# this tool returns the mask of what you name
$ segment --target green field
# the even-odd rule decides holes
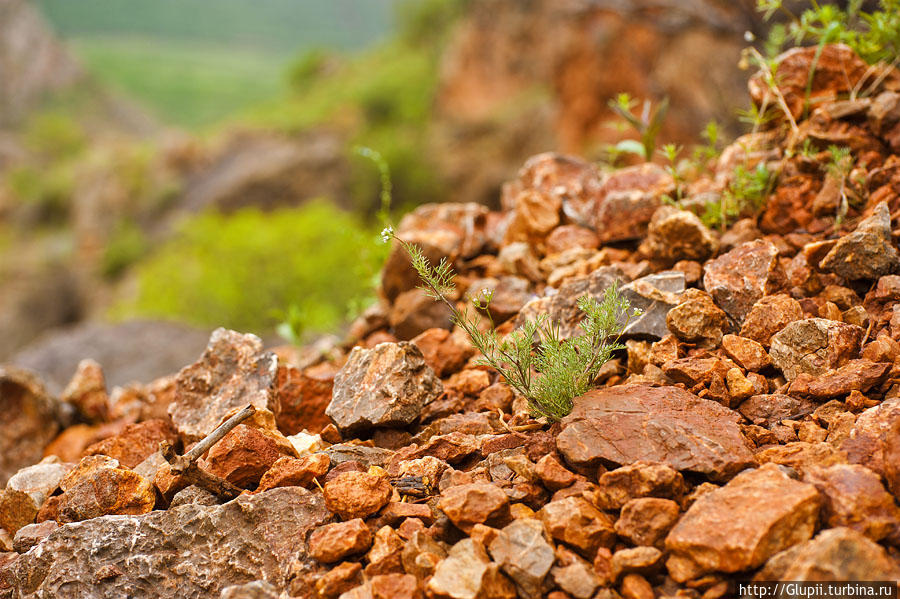
[[[390,34],[392,15],[392,0],[185,0],[40,0],[36,1],[54,28],[68,41],[75,52],[100,81],[128,95],[165,123],[195,129],[212,125],[259,102],[277,96],[283,89],[287,65],[302,53],[316,47],[347,52],[363,48]]]

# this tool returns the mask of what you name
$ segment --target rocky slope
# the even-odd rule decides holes
[[[900,182],[900,72],[890,71],[856,99],[845,99],[857,82],[873,75],[846,47],[828,46],[812,79],[813,111],[803,119],[803,100],[814,49],[791,51],[777,67],[786,107],[799,122],[794,132],[780,125],[742,138],[724,151],[711,172],[686,185],[683,209],[732,192],[735,166],[763,163],[778,176],[763,210],[722,231],[708,229],[693,212],[662,203],[678,184],[662,167],[644,165],[604,174],[578,158],[554,154],[535,155],[504,188],[501,212],[475,204],[425,205],[403,219],[397,233],[435,258],[448,255],[457,269],[459,290],[494,288],[491,314],[505,332],[535,314],[549,313],[569,332],[577,322],[576,297],[600,293],[616,281],[644,315],[627,330],[627,350],[603,369],[596,389],[577,399],[572,413],[557,424],[538,423],[495,373],[475,364],[471,348],[440,307],[423,297],[401,248],[394,248],[382,274],[383,303],[357,320],[344,347],[267,351],[256,337],[219,329],[198,361],[167,378],[107,390],[100,364],[85,361],[60,397],[51,396],[32,375],[12,368],[0,369],[0,400],[7,418],[0,424],[0,597],[120,597],[567,598],[733,597],[740,580],[896,580],[900,578],[900,260],[896,245]],[[826,168],[830,143],[851,148],[855,166],[845,178]],[[246,418],[218,439],[213,430],[238,416]],[[750,93],[761,103],[768,90],[754,78]],[[842,196],[849,197],[845,218],[835,223]]]

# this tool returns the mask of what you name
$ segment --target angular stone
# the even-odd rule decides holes
[[[394,574],[377,575],[372,577],[370,581],[371,591],[373,599],[421,599],[422,593],[418,586],[418,582],[414,576],[402,573],[392,573]]]
[[[433,437],[425,444],[412,453],[411,458],[430,456],[449,464],[456,464],[479,450],[479,444],[475,436],[458,432],[452,432],[448,434]]]
[[[322,597],[329,599],[335,599],[344,593],[362,583],[362,565],[354,562],[343,562],[337,566],[333,567],[316,581],[315,586],[317,593]]]
[[[642,254],[665,264],[670,265],[682,260],[690,260],[703,261],[715,254],[719,246],[717,239],[693,212],[678,209],[672,206],[662,206],[655,211],[649,224],[647,237],[640,248]]]
[[[274,353],[262,351],[262,341],[254,335],[246,335],[220,328],[212,333],[208,346],[198,362],[185,368],[178,374],[175,399],[169,407],[169,413],[179,434],[188,441],[197,441],[209,434],[233,408],[242,408],[251,403],[256,408],[269,408],[273,400],[272,388],[277,375],[277,359]]]
[[[612,574],[613,579],[617,580],[623,575],[635,573],[644,574],[649,574],[658,569],[662,564],[663,552],[654,547],[643,546],[633,548],[621,549],[613,554],[611,562]]]
[[[107,419],[109,412],[109,397],[107,393],[105,378],[101,366],[95,361],[88,358],[79,362],[76,372],[60,396],[61,401],[71,404],[77,409],[81,416],[91,422],[101,422]]]
[[[718,305],[738,323],[743,323],[754,304],[764,296],[774,294],[784,286],[787,279],[778,257],[778,250],[773,243],[767,240],[757,240],[745,243],[707,263],[703,280],[704,287]]]
[[[427,590],[430,595],[438,599],[515,599],[517,595],[515,587],[512,582],[501,573],[499,565],[491,562],[484,549],[471,539],[462,539],[451,548],[448,555],[438,566],[434,574],[427,584]]]
[[[416,288],[402,293],[397,297],[392,305],[389,315],[389,323],[395,336],[401,340],[407,341],[427,330],[433,328],[442,328],[449,329],[452,325],[452,314],[448,306],[428,296],[423,290]]]
[[[86,456],[79,461],[74,467],[69,469],[65,476],[59,481],[59,486],[62,491],[67,491],[84,480],[89,480],[100,470],[120,467],[119,462],[112,457],[101,455]]]
[[[796,420],[815,411],[816,405],[810,401],[781,394],[763,394],[753,396],[740,404],[737,409],[740,413],[754,424],[768,428],[784,420]]]
[[[25,553],[38,544],[60,526],[54,520],[49,520],[36,524],[29,524],[21,528],[17,531],[13,540],[13,549],[19,553]]]
[[[726,354],[740,366],[746,370],[756,372],[764,369],[772,364],[770,357],[761,343],[744,337],[729,334],[722,337],[722,347]]]
[[[884,581],[900,579],[900,567],[881,546],[853,529],[841,527],[821,531],[815,538],[785,551],[773,557],[755,579],[759,580],[806,581],[814,582],[825,581]]]
[[[344,522],[329,524],[320,527],[313,531],[309,538],[309,555],[321,563],[334,563],[350,555],[362,553],[368,550],[371,546],[373,539],[372,533],[361,518],[356,518]]]
[[[756,458],[759,464],[773,463],[790,467],[800,473],[805,473],[809,468],[820,467],[825,467],[836,464],[847,463],[847,455],[830,444],[822,442],[813,443],[801,441],[797,441],[771,447],[756,453]]]
[[[713,572],[738,572],[758,567],[776,553],[811,538],[816,526],[821,501],[821,497],[814,486],[793,480],[774,465],[765,465],[757,469],[742,473],[722,488],[699,497],[672,530],[666,539],[666,547],[670,554],[667,564],[670,577],[679,582],[684,582],[703,574]]]
[[[156,501],[156,494],[152,482],[133,471],[121,468],[100,468],[90,476],[84,477],[61,496],[58,505],[59,523],[76,522],[106,515],[137,515],[144,514],[152,510]]]
[[[402,551],[405,545],[403,540],[390,526],[384,525],[374,534],[374,541],[371,549],[366,556],[369,563],[365,570],[366,577],[395,573],[403,574]]]
[[[896,442],[891,438],[891,432],[897,428],[896,422],[900,419],[900,399],[895,398],[885,400],[878,405],[868,409],[859,415],[848,437],[841,442],[840,447],[841,451],[846,453],[847,462],[860,464],[887,478],[890,485],[889,466],[896,470],[896,465],[892,465],[889,459],[892,455],[890,451],[891,444]]]
[[[535,464],[535,472],[542,482],[549,490],[554,491],[570,486],[577,480],[576,476],[562,465],[557,458],[552,455],[546,455]]]
[[[665,537],[678,520],[680,513],[679,505],[673,500],[651,497],[635,498],[622,507],[620,516],[615,525],[615,529],[618,536],[637,546],[657,546],[661,548]]]
[[[273,488],[290,486],[309,487],[313,485],[313,481],[327,474],[331,462],[327,455],[320,453],[316,453],[298,458],[283,456],[278,458],[260,479],[257,492],[265,491]]]
[[[401,553],[401,558],[405,571],[422,579],[432,576],[439,562],[448,555],[444,547],[423,531],[417,531],[412,534]]]
[[[287,586],[292,562],[306,559],[306,535],[331,517],[320,495],[298,488],[282,488],[255,495],[244,495],[223,505],[205,506],[192,503],[144,515],[96,518],[58,528],[16,563],[14,584],[27,596],[44,597],[78,596],[117,599],[125,596],[168,597],[176,599],[216,596],[226,587],[264,579],[281,590]],[[118,574],[98,581],[96,575],[101,567],[115,568]]]
[[[40,506],[35,504],[30,495],[21,491],[9,489],[0,490],[0,527],[10,535],[15,535],[19,529],[34,522]]]
[[[772,337],[770,355],[774,363],[784,374],[788,381],[793,381],[799,374],[804,373],[814,376],[824,374],[827,370],[837,368],[857,356],[864,331],[857,326],[819,318],[811,318],[792,322]]]
[[[351,351],[346,363],[335,376],[333,398],[327,409],[326,413],[343,435],[354,435],[376,427],[406,426],[416,420],[424,407],[442,392],[441,382],[427,364],[418,348],[407,342],[395,343],[382,343],[371,349],[356,347]]]
[[[53,440],[59,430],[59,425],[56,419],[58,403],[53,400],[37,377],[30,372],[12,367],[0,367],[0,408],[5,416],[0,424],[0,485],[5,485],[9,477],[24,467],[34,465],[42,459],[45,446]]]
[[[551,575],[555,583],[570,596],[576,599],[591,599],[600,583],[591,565],[573,553],[568,553],[564,559],[560,559],[560,565],[551,569]],[[553,597],[553,593],[547,597]]]
[[[7,489],[19,491],[29,494],[35,506],[42,506],[46,499],[56,491],[63,477],[73,468],[74,464],[60,462],[55,456],[51,456],[34,465],[21,469],[10,478],[6,485]]]
[[[599,239],[595,232],[588,228],[578,225],[569,224],[556,227],[547,237],[545,241],[547,253],[549,255],[557,254],[573,248],[597,249],[600,244]]]
[[[562,207],[562,200],[557,196],[550,194],[544,194],[532,189],[526,189],[519,192],[513,200],[514,205],[512,215],[506,230],[503,242],[505,246],[517,242],[538,243],[554,228],[560,223],[560,214]]]
[[[459,334],[453,334],[445,328],[433,328],[425,331],[414,338],[411,342],[418,347],[422,353],[426,363],[430,366],[438,377],[442,377],[457,371],[461,369],[474,351],[469,343],[460,338]]]
[[[489,483],[472,483],[453,486],[443,491],[438,506],[456,526],[465,532],[469,532],[475,524],[485,524],[489,526],[498,526],[506,523],[510,517],[508,496],[499,487]]]
[[[571,546],[588,559],[593,559],[599,547],[612,547],[615,541],[614,523],[610,517],[589,503],[583,497],[573,496],[552,501],[544,506],[538,513],[546,529],[553,538]]]
[[[816,486],[824,498],[822,517],[828,527],[847,527],[859,531],[876,542],[886,538],[895,543],[900,542],[900,511],[893,498],[884,488],[878,475],[861,465],[838,464],[825,468],[816,468],[808,470],[804,480]]]
[[[842,397],[847,395],[854,391],[866,392],[885,381],[892,366],[892,363],[877,363],[864,359],[850,361],[837,369],[829,371],[815,377],[809,374],[803,373],[798,374],[789,388],[789,393],[796,395],[808,396],[821,401],[831,398]]]
[[[846,280],[875,279],[894,273],[900,268],[900,256],[891,236],[891,218],[887,202],[879,203],[871,216],[860,222],[854,232],[841,237],[820,263],[820,268],[834,273]]]
[[[666,271],[643,277],[625,285],[621,288],[620,292],[628,301],[631,308],[641,310],[641,314],[630,321],[623,331],[623,337],[636,337],[658,339],[668,334],[667,321],[667,314],[678,302],[678,297],[685,289],[684,273],[677,271]]]
[[[365,518],[377,512],[388,503],[392,493],[392,489],[386,477],[365,472],[355,472],[351,471],[342,473],[326,483],[324,487],[324,494],[327,508],[345,520],[357,518]]]
[[[764,297],[754,304],[741,327],[740,336],[760,342],[763,346],[768,347],[772,336],[780,331],[792,322],[803,319],[803,311],[800,305],[796,300],[785,294],[777,294]]]
[[[301,370],[285,364],[278,364],[275,386],[275,395],[276,399],[273,411],[279,430],[286,435],[294,435],[304,430],[317,434],[331,422],[324,412],[331,400],[334,380],[338,368],[333,362],[323,362]]]
[[[176,433],[167,420],[155,419],[128,425],[119,434],[89,446],[85,451],[85,455],[93,455],[100,454],[112,457],[128,468],[134,468],[152,454],[159,450],[159,442],[166,441],[175,446],[178,439]]]
[[[239,487],[249,488],[258,484],[261,478],[273,465],[278,459],[285,455],[285,451],[273,437],[256,428],[241,423],[228,433],[208,451],[207,457],[202,460],[201,467],[213,474]]]
[[[640,461],[663,462],[678,470],[687,470],[706,474],[716,478],[727,478],[755,462],[737,424],[739,415],[715,402],[702,399],[675,387],[652,387],[639,383],[592,391],[575,400],[575,406],[571,414],[562,420],[562,430],[557,439],[557,446],[568,462],[578,466],[590,466],[605,462],[623,465]]]
[[[683,295],[681,302],[666,314],[666,326],[678,339],[691,343],[697,343],[712,347],[718,346],[721,341],[724,332],[730,328],[727,316],[712,300],[707,294],[692,290]]]
[[[592,501],[602,509],[611,510],[618,510],[634,498],[654,497],[680,500],[687,489],[683,476],[667,464],[643,462],[637,462],[603,473],[598,479],[597,488],[592,497]]]
[[[620,169],[605,179],[598,191],[596,209],[593,224],[602,244],[639,238],[645,235],[649,224],[660,203],[660,198],[674,190],[674,180],[662,167],[649,162],[641,165]]]
[[[503,570],[514,582],[521,597],[538,599],[542,596],[545,578],[553,565],[555,558],[553,546],[548,543],[544,535],[544,528],[540,521],[533,519],[519,519],[503,528],[489,546],[490,555],[496,563],[500,564]]]

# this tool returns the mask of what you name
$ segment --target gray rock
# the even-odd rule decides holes
[[[469,538],[465,538],[451,548],[447,557],[439,563],[433,577],[428,581],[427,590],[432,596],[450,599],[475,599],[494,596],[509,597],[516,596],[514,585],[501,573],[499,565],[491,561],[482,548]]]
[[[519,519],[505,527],[490,544],[489,551],[494,561],[501,565],[504,572],[510,576],[518,588],[520,596],[531,599],[542,597],[544,581],[555,561],[554,548],[546,541],[543,524],[537,519]]]
[[[684,273],[680,271],[667,271],[640,278],[622,287],[621,292],[633,308],[642,310],[641,315],[632,321],[625,329],[623,333],[623,337],[639,337],[659,339],[670,333],[667,326],[666,318],[669,311],[678,304],[680,295],[685,290],[685,280]]]
[[[176,396],[169,408],[169,413],[178,432],[188,440],[198,440],[209,434],[222,420],[230,410],[252,404],[258,408],[270,409],[274,402],[273,387],[276,379],[277,361],[275,354],[263,351],[262,341],[254,335],[246,335],[220,328],[213,332],[206,349],[199,361],[181,370],[177,378]]]
[[[834,273],[847,280],[876,279],[895,272],[900,268],[900,254],[892,240],[891,231],[891,219],[887,203],[882,201],[876,208],[872,216],[860,222],[855,231],[839,239],[835,245],[820,262],[820,268]]]
[[[222,591],[219,599],[279,599],[279,593],[276,587],[265,581],[257,580],[246,584],[230,586]]]
[[[328,455],[331,461],[331,467],[334,467],[342,463],[350,461],[356,461],[362,464],[367,468],[372,466],[385,467],[390,459],[394,452],[390,450],[376,447],[370,447],[362,445],[340,444],[336,444],[328,447],[322,452]]]
[[[38,544],[60,526],[53,520],[45,520],[44,522],[33,524],[29,524],[21,528],[17,531],[13,540],[13,549],[19,553],[25,553]]]
[[[404,426],[416,421],[424,406],[438,397],[443,390],[441,382],[426,363],[420,350],[413,344],[406,342],[394,343],[382,343],[371,349],[356,347],[352,350],[346,363],[335,376],[332,400],[326,410],[326,414],[343,435],[354,435],[378,427]]]
[[[281,590],[287,587],[292,561],[307,562],[304,538],[315,528],[332,519],[321,495],[296,487],[285,487],[254,495],[244,495],[224,505],[208,506],[189,504],[140,516],[106,516],[60,527],[22,557],[13,568],[14,584],[21,598],[85,597],[117,599],[128,596],[152,598],[193,599],[216,597],[227,587],[262,580]]]
[[[727,478],[755,463],[737,423],[741,418],[739,414],[713,401],[700,398],[677,387],[653,387],[642,384],[631,384],[591,391],[577,399],[572,413],[561,421],[562,429],[557,438],[557,446],[568,462],[577,466],[593,466],[604,462],[625,465],[640,461],[665,463],[677,470],[686,470],[706,474],[714,478]]]
[[[0,485],[5,485],[10,477],[17,473],[21,468],[35,464],[42,459],[45,446],[55,438],[60,428],[57,418],[59,410],[58,402],[49,395],[39,379],[33,373],[13,367],[0,367],[0,409],[4,415],[0,425]]]
[[[52,493],[57,489],[62,478],[73,468],[74,464],[60,462],[56,456],[50,456],[39,463],[22,469],[12,476],[7,483],[7,488],[24,492],[30,495],[36,505],[41,506]]]

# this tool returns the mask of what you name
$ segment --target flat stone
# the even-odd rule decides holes
[[[342,473],[325,484],[324,491],[326,507],[346,520],[357,518],[365,518],[379,511],[383,506],[387,504],[391,496],[392,489],[386,477],[365,472],[355,472],[351,471]]]
[[[740,413],[754,424],[768,428],[784,420],[796,420],[814,411],[817,405],[805,399],[797,398],[782,394],[759,394],[751,397],[740,404],[737,409]]]
[[[434,597],[444,599],[515,599],[517,595],[515,586],[500,570],[500,566],[490,560],[483,548],[470,538],[459,541],[451,548],[446,558],[439,563],[434,574],[427,584],[427,592]]]
[[[504,527],[490,544],[489,549],[492,558],[514,582],[521,597],[538,599],[543,595],[544,581],[555,561],[554,548],[546,540],[543,526],[540,521],[533,519],[519,519]]]
[[[815,468],[807,471],[804,480],[816,486],[824,498],[822,517],[828,527],[839,527],[844,526],[859,531],[876,542],[886,538],[895,543],[900,542],[900,511],[893,498],[885,489],[879,476],[867,468],[859,465],[839,464],[823,468]]]
[[[333,398],[327,409],[326,413],[343,435],[355,435],[377,427],[405,426],[417,420],[423,407],[436,398],[442,392],[442,385],[416,346],[406,342],[396,343],[382,343],[371,349],[356,347],[351,351],[346,363],[335,376]]]
[[[348,556],[365,552],[371,547],[373,539],[372,533],[361,518],[356,518],[344,522],[327,524],[314,530],[309,538],[309,553],[312,558],[322,563],[333,563],[339,561]]]
[[[139,516],[105,516],[59,527],[15,564],[13,583],[24,597],[44,598],[74,596],[119,599],[124,596],[169,597],[176,599],[217,596],[227,587],[263,579],[279,589],[286,589],[293,563],[306,560],[306,535],[331,517],[320,495],[298,488],[282,488],[255,495],[244,495],[223,505],[208,506],[188,504]],[[97,580],[100,569],[114,570],[116,575]]]
[[[599,476],[597,487],[592,499],[593,503],[603,509],[618,510],[635,498],[652,497],[680,500],[687,490],[687,486],[681,473],[666,464],[646,462],[637,462],[606,472]]]
[[[277,372],[277,359],[274,353],[263,351],[262,341],[254,335],[245,335],[221,328],[212,333],[208,346],[198,362],[181,370],[177,378],[175,399],[169,407],[169,414],[179,434],[188,441],[197,441],[206,436],[219,425],[230,411],[251,404],[255,407],[269,409],[273,399],[273,388]]]
[[[900,256],[891,236],[891,217],[887,202],[883,202],[877,205],[872,215],[860,222],[854,232],[840,238],[835,245],[821,261],[820,266],[823,270],[830,271],[847,280],[876,279],[896,272],[900,266]]]
[[[778,259],[778,250],[773,243],[767,240],[756,240],[745,243],[707,263],[703,280],[704,287],[718,305],[739,324],[743,323],[754,304],[764,296],[774,294],[786,284],[786,275]]]
[[[877,363],[864,359],[852,360],[840,367],[815,377],[805,373],[799,374],[791,384],[788,392],[792,394],[811,397],[816,400],[822,401],[832,398],[847,396],[853,391],[867,392],[872,388],[884,382],[888,376],[892,363]]]
[[[58,404],[48,393],[36,375],[21,369],[3,366],[0,370],[0,407],[5,415],[0,425],[0,486],[5,485],[8,479],[22,468],[38,463],[43,457],[45,448],[56,436],[60,428],[56,419]]]
[[[592,466],[604,462],[622,465],[643,461],[666,463],[675,469],[698,472],[717,478],[727,478],[744,468],[755,463],[737,424],[739,415],[715,402],[701,399],[677,387],[653,387],[642,384],[631,384],[591,391],[576,400],[573,412],[562,420],[562,430],[557,439],[557,446],[568,462],[578,466]]]
[[[586,558],[592,560],[600,547],[612,547],[615,541],[614,522],[609,516],[592,505],[582,497],[574,496],[552,501],[543,507],[538,513],[551,537],[574,548]]]
[[[330,458],[322,453],[317,453],[297,458],[289,456],[280,456],[261,477],[257,492],[265,491],[273,488],[290,486],[309,487],[313,485],[315,480],[327,474],[330,464]]]
[[[828,370],[837,368],[857,356],[864,331],[857,326],[820,318],[812,318],[792,322],[772,337],[770,355],[774,363],[784,374],[788,381],[792,381],[802,372],[816,377],[823,374]]]
[[[475,524],[483,524],[494,526],[505,524],[509,519],[509,500],[505,492],[497,486],[489,483],[473,483],[453,486],[443,491],[438,506],[450,519],[456,526],[465,532],[469,532]]]
[[[765,465],[760,468],[739,474],[724,487],[701,496],[692,505],[666,538],[666,547],[670,554],[667,564],[669,575],[678,582],[684,582],[703,574],[714,572],[739,572],[762,566],[771,555],[811,538],[816,526],[822,499],[814,486],[793,480],[774,465]]]
[[[625,285],[621,288],[620,292],[628,301],[631,308],[641,310],[641,314],[632,320],[623,330],[623,337],[634,337],[658,339],[668,334],[667,321],[667,314],[679,302],[678,298],[685,288],[685,282],[684,273],[677,271],[667,271],[643,277]]]
[[[133,471],[122,468],[103,468],[81,479],[77,484],[66,490],[60,498],[58,506],[58,522],[76,522],[106,515],[137,515],[144,514],[152,510],[156,501],[156,493],[151,481]]]

